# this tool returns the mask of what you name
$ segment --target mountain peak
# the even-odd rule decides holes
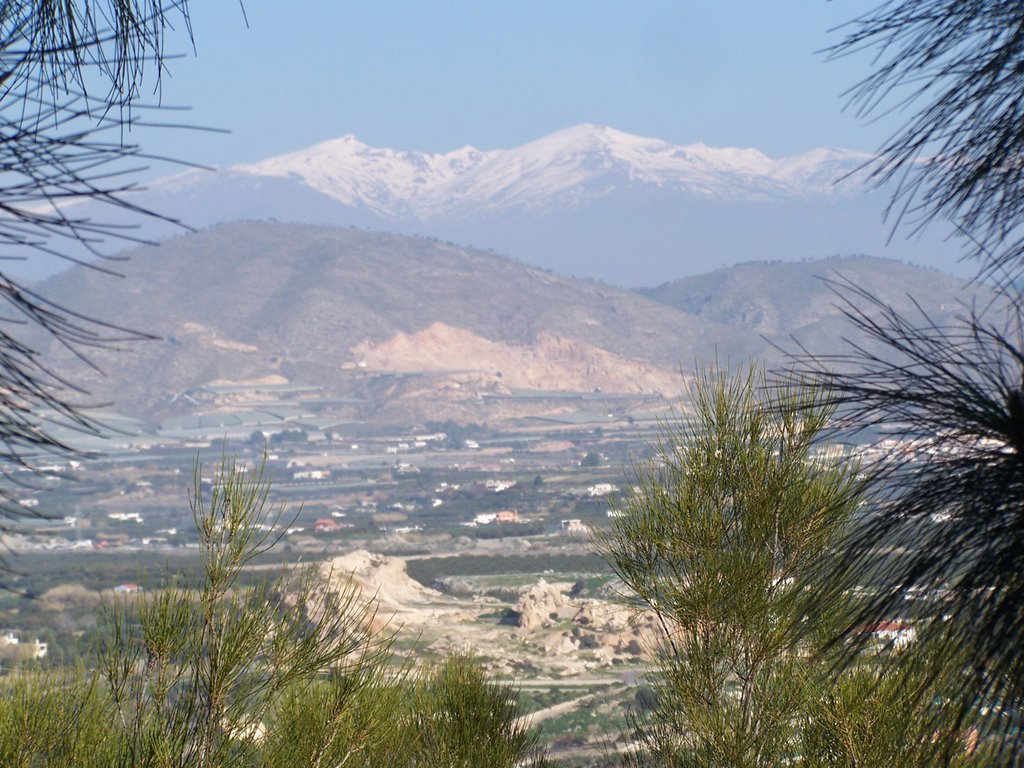
[[[592,142],[604,142],[613,141],[621,137],[631,136],[608,126],[589,123],[583,123],[561,129],[538,139],[537,141],[568,141],[581,143]]]
[[[509,151],[513,152],[530,148],[550,148],[577,153],[594,152],[610,152],[614,154],[626,156],[639,152],[656,152],[670,145],[661,140],[634,135],[606,126],[584,123],[557,131]]]

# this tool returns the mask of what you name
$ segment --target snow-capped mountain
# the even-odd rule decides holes
[[[870,155],[841,149],[815,149],[796,156],[774,159],[755,149],[714,148],[701,143],[683,146],[593,125],[579,125],[510,149],[480,150],[469,146],[436,154],[371,147],[351,135],[258,162],[222,168],[218,172],[192,171],[153,182],[139,203],[197,227],[243,219],[354,226],[441,239],[499,251],[529,263],[567,274],[592,277],[629,287],[655,284],[747,260],[789,260],[859,253],[899,258],[948,269],[955,268],[960,247],[935,227],[913,240],[894,237],[882,217],[889,196],[862,183]],[[171,232],[167,228],[140,233],[159,236]]]
[[[417,202],[467,174],[498,153],[487,153],[468,147],[444,154],[432,154],[373,148],[361,143],[351,134],[341,138],[321,143],[307,149],[272,158],[258,163],[237,165],[229,168],[229,172],[256,176],[300,179],[305,185],[346,205],[363,205],[381,215],[404,215],[415,211]]]
[[[842,150],[818,150],[776,161],[754,149],[715,149],[701,143],[680,147],[657,139],[634,136],[603,126],[578,125],[512,149],[482,151],[468,146],[443,155],[370,148],[351,135],[261,162],[230,167],[229,172],[263,177],[297,179],[305,185],[346,205],[362,205],[382,217],[411,216],[425,220],[437,217],[461,217],[518,208],[528,210],[558,204],[578,205],[630,186],[648,185],[711,198],[738,200],[829,196],[850,192],[857,184],[848,177],[870,159],[869,155]]]

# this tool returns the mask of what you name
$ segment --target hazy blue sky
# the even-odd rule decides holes
[[[866,56],[829,64],[816,52],[839,38],[827,31],[875,4],[864,0],[755,0],[603,2],[599,0],[375,0],[356,3],[337,0],[244,0],[248,30],[237,2],[192,3],[197,56],[172,61],[164,87],[164,102],[193,106],[188,121],[232,130],[230,137],[185,132],[144,139],[147,147],[212,164],[255,160],[349,133],[372,145],[443,152],[469,143],[484,149],[516,145],[570,125],[589,121],[682,144],[700,141],[717,146],[756,146],[774,157],[824,145],[874,150],[885,126],[868,126],[842,109],[842,92],[867,71]],[[170,47],[187,52],[187,40],[179,34]]]

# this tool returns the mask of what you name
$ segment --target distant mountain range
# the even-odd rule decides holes
[[[468,146],[443,155],[370,148],[351,135],[254,164],[233,166],[228,172],[258,177],[294,179],[348,207],[363,208],[383,218],[414,218],[425,221],[515,211],[581,206],[630,187],[648,186],[709,199],[742,200],[807,199],[857,193],[856,172],[871,156],[842,150],[819,150],[776,161],[753,149],[714,149],[701,144],[679,147],[663,141],[630,135],[607,127],[581,124],[513,149],[482,151]]]
[[[701,361],[742,362],[752,358],[779,362],[777,345],[791,346],[790,336],[822,351],[832,351],[847,328],[827,286],[813,276],[840,273],[898,307],[911,308],[908,292],[941,323],[957,310],[961,281],[949,275],[888,260],[860,257],[790,263],[748,263],[638,292],[540,270],[514,260],[429,239],[316,226],[250,222],[225,225],[136,251],[124,265],[124,280],[79,267],[52,278],[40,287],[43,294],[84,314],[159,335],[161,339],[93,356],[104,375],[78,367],[57,347],[45,351],[49,360],[88,388],[97,400],[113,402],[119,411],[156,420],[210,406],[196,405],[197,391],[210,385],[259,382],[320,387],[333,396],[361,402],[348,415],[366,421],[413,423],[450,417],[476,421],[498,418],[496,411],[482,411],[482,399],[532,392],[540,399],[562,392],[620,394],[664,402],[684,391],[684,373]],[[530,413],[565,406],[530,402]],[[512,404],[499,413],[519,413]]]
[[[890,257],[952,269],[961,250],[936,227],[909,241],[898,235],[887,246],[890,230],[881,220],[888,199],[884,190],[873,191],[864,183],[870,155],[839,149],[816,149],[793,157],[773,159],[754,149],[720,149],[698,144],[679,147],[657,139],[634,136],[606,127],[580,124],[515,148],[484,151],[468,146],[442,155],[369,147],[351,135],[277,157],[209,172],[196,170],[155,181],[136,198],[138,203],[198,227],[239,220],[266,220],[348,226],[435,238],[505,253],[532,265],[628,287],[650,285],[748,260],[794,260],[861,253]],[[165,237],[173,230],[156,226],[140,233]],[[97,211],[85,214],[106,220],[110,213]]]

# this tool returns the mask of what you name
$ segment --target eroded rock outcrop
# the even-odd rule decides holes
[[[404,559],[397,557],[391,557],[362,550],[358,550],[330,560],[321,566],[321,574],[335,591],[343,591],[348,584],[356,586],[364,599],[372,599],[386,609],[399,609],[424,604],[441,597],[440,593],[426,587],[409,577]]]
[[[542,579],[521,595],[516,606],[518,616],[517,625],[523,629],[531,629],[551,625],[551,616],[567,606],[567,598],[557,587]]]

